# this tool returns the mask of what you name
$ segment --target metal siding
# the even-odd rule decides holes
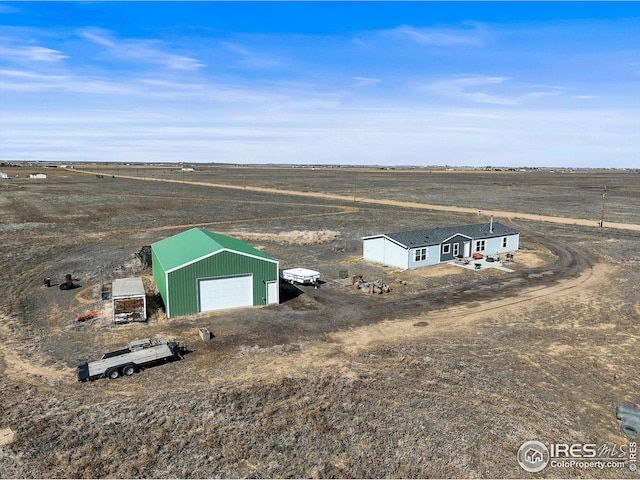
[[[178,269],[167,274],[167,295],[170,306],[168,316],[172,317],[197,313],[197,287],[196,280],[191,278],[190,272],[185,269]]]
[[[253,305],[266,305],[266,282],[278,280],[278,264],[273,262],[226,251],[221,252],[169,273],[169,291],[171,307],[171,316],[187,315],[198,312],[198,290],[197,279],[232,275],[253,274]]]
[[[167,294],[166,285],[166,274],[159,259],[158,258],[155,251],[152,248],[152,272],[153,278],[159,293],[165,304],[165,308],[168,310]],[[167,315],[169,318],[169,311],[167,311]]]

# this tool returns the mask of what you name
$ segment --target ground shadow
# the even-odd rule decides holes
[[[281,280],[280,285],[280,304],[285,303],[298,297],[304,293],[304,292],[294,285],[287,282],[288,281]]]

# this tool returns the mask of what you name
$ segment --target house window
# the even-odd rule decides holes
[[[451,245],[449,244],[443,244],[442,247],[442,253],[445,255],[450,253],[451,249]]]
[[[477,241],[476,242],[475,251],[478,252],[480,252],[485,251],[486,247],[486,241],[484,240],[479,240]]]
[[[508,237],[503,237],[502,240],[502,248],[506,248],[508,245]]]
[[[460,247],[459,243],[455,243],[454,245],[453,252],[454,257],[458,257],[460,248],[458,247]]]
[[[415,250],[415,261],[418,262],[423,261],[427,259],[427,248],[419,248]]]

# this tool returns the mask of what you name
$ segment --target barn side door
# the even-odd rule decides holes
[[[278,281],[273,281],[271,282],[267,282],[267,304],[279,304],[279,286]]]

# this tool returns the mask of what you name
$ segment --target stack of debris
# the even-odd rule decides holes
[[[76,284],[73,280],[71,274],[66,274],[65,277],[64,282],[63,282],[59,285],[59,289],[62,290],[71,290],[80,287],[80,285]]]
[[[143,246],[139,252],[135,253],[135,257],[139,259],[143,268],[152,268],[152,259],[151,246]]]
[[[378,294],[387,293],[391,292],[391,287],[385,284],[380,280],[376,280],[372,282],[365,282],[362,275],[354,275],[352,280],[353,286],[360,290],[365,291],[370,294]]]

